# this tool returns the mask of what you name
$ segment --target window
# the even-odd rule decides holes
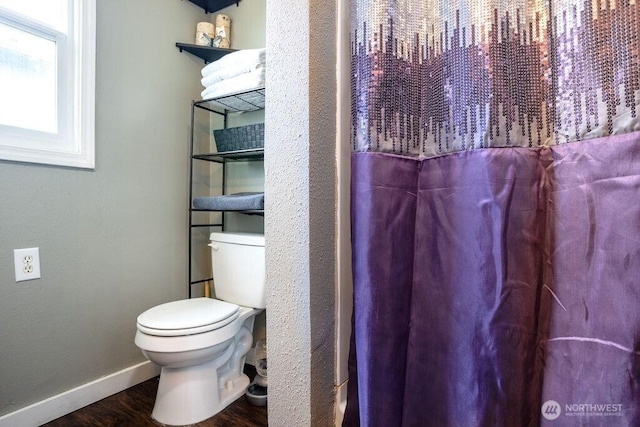
[[[95,60],[95,0],[0,0],[0,159],[14,161],[94,169]]]

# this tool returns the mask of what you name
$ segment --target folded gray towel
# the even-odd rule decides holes
[[[193,207],[196,209],[200,209],[220,211],[233,211],[256,210],[260,210],[264,209],[264,192],[245,192],[227,195],[208,197],[197,197],[193,199]]]

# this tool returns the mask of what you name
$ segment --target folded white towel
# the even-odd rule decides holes
[[[243,74],[215,83],[211,85],[201,92],[202,99],[208,99],[215,98],[264,87],[265,81],[265,72],[264,68],[262,68],[253,72]]]
[[[219,71],[208,75],[202,78],[201,81],[202,85],[206,88],[214,84],[223,80],[235,77],[242,74],[259,71],[260,69],[264,69],[265,63],[258,63],[260,64],[248,65],[245,67],[234,67],[226,69],[219,70]]]
[[[202,69],[201,73],[203,77],[216,73],[229,70],[242,70],[247,67],[254,68],[259,64],[264,64],[266,60],[266,48],[260,48],[258,49],[246,49],[232,52],[224,56],[220,59],[209,64]],[[250,70],[244,70],[237,74],[248,71]]]

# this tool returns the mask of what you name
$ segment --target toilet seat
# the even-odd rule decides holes
[[[140,332],[156,336],[173,337],[197,334],[208,332],[221,328],[237,319],[239,312],[239,306],[231,303],[210,298],[203,297],[170,302],[151,308],[137,317],[137,327]]]

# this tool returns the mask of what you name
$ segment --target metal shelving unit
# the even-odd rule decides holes
[[[265,89],[261,88],[237,93],[221,97],[192,102],[191,115],[190,147],[189,180],[189,197],[188,264],[189,297],[192,298],[192,285],[212,281],[211,277],[194,280],[192,273],[192,232],[194,228],[203,227],[224,227],[224,212],[230,212],[264,216],[263,210],[237,211],[223,211],[199,209],[193,208],[194,163],[198,161],[214,162],[222,165],[222,194],[226,194],[226,164],[233,162],[260,161],[264,160],[264,149],[251,149],[225,152],[221,153],[216,152],[196,153],[194,137],[195,121],[195,111],[201,110],[222,116],[226,128],[229,114],[240,112],[256,111],[264,108],[265,102]],[[195,223],[194,217],[194,212],[222,212],[221,221],[214,223],[209,222]]]

